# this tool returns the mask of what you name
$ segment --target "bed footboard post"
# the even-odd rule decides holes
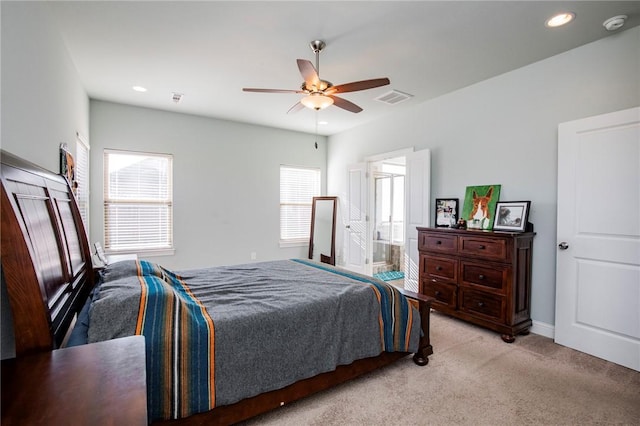
[[[418,351],[413,355],[413,360],[417,365],[422,366],[427,365],[429,361],[428,356],[433,354],[433,349],[430,343],[430,322],[431,300],[424,300],[418,299],[419,309],[421,320],[421,327],[422,331]]]
[[[404,296],[409,298],[418,303],[418,308],[421,320],[421,329],[422,331],[417,352],[414,354],[413,359],[416,364],[420,366],[428,365],[428,356],[433,354],[433,348],[430,342],[430,322],[431,304],[434,299],[428,296],[410,291],[405,289],[400,289],[400,291]]]

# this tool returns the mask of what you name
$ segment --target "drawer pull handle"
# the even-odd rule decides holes
[[[438,240],[437,242],[436,240],[436,245],[441,245],[442,243],[442,241]]]
[[[479,245],[479,247],[478,245],[479,249],[485,249],[486,248],[485,245]]]
[[[438,265],[438,267],[437,265],[435,269],[438,271],[441,271],[442,270],[442,266]]]
[[[479,302],[478,301],[477,306],[481,308],[484,307],[485,304],[483,302]]]
[[[436,282],[438,281],[434,278],[430,281],[435,282]]]
[[[478,276],[479,280],[484,280],[485,278],[485,276],[481,274]]]

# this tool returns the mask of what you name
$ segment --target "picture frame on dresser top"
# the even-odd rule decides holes
[[[496,211],[493,229],[499,231],[524,232],[527,228],[528,218],[530,207],[530,201],[498,201],[496,205]]]
[[[450,227],[458,222],[459,215],[459,198],[436,198],[435,217],[435,227]]]
[[[493,227],[496,208],[496,204],[500,198],[501,184],[492,184],[494,185],[470,186],[466,187],[464,200],[461,218],[465,220],[468,229],[491,230]]]

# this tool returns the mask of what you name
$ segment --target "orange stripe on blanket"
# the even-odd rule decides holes
[[[136,261],[137,270],[138,276],[139,281],[141,285],[141,293],[140,300],[139,309],[136,327],[135,334],[137,335],[141,335],[143,326],[144,319],[146,312],[147,300],[147,290],[139,261]]]
[[[413,325],[413,309],[409,309],[407,317],[407,329],[404,338],[404,350],[407,351],[409,350],[409,342],[411,339],[411,328]],[[416,300],[410,299],[406,299],[409,303],[409,307],[414,306],[419,310],[420,306]]]
[[[207,344],[212,358],[211,367],[209,370],[209,383],[212,384],[209,389],[209,400],[211,408],[215,408],[215,358],[213,354],[215,354],[215,329],[213,321],[202,302],[195,296],[184,280],[180,276],[176,274],[175,277],[180,283],[185,291],[193,300],[199,308],[202,315],[206,322],[209,331]],[[182,406],[185,407],[187,402],[189,401],[190,395],[185,391],[182,398],[183,402]],[[185,321],[181,330],[183,337],[188,333],[188,328]],[[187,372],[186,363],[186,357],[183,356],[183,372]],[[183,347],[183,355],[188,351],[188,347]],[[183,377],[183,380],[187,380],[189,377]],[[183,413],[184,416],[189,415],[189,413]]]

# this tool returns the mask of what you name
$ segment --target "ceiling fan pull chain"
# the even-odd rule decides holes
[[[318,148],[317,138],[318,136],[318,110],[316,110],[315,113],[315,146],[314,144],[316,151]]]

